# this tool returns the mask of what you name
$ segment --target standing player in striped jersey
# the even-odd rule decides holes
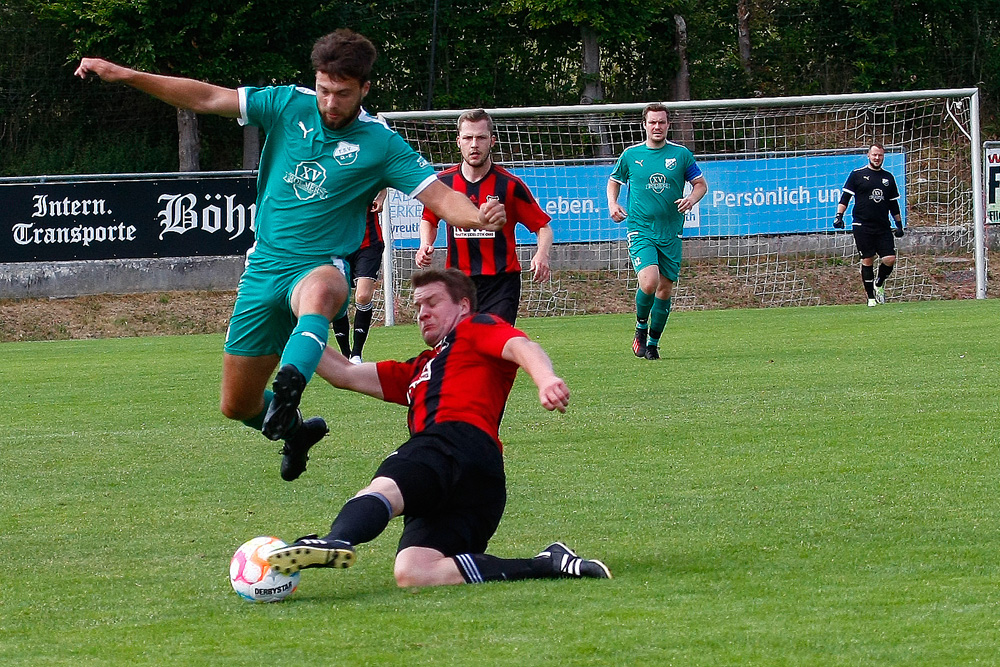
[[[659,340],[670,313],[673,288],[678,278],[682,256],[682,232],[685,213],[693,209],[707,191],[707,183],[690,150],[666,139],[669,122],[667,108],[659,103],[645,106],[642,115],[646,141],[626,148],[618,160],[607,184],[607,196],[611,218],[617,222],[627,221],[627,234],[630,258],[638,278],[636,297],[636,328],[632,351],[638,357],[652,360],[659,359]],[[621,206],[617,201],[623,184],[628,186],[628,210]],[[688,195],[684,194],[685,181],[693,187]]]
[[[537,248],[530,265],[536,283],[550,278],[549,254],[553,241],[553,233],[549,224],[550,216],[541,209],[525,184],[510,172],[493,162],[491,151],[496,142],[493,120],[485,110],[477,109],[464,112],[458,119],[458,140],[462,162],[438,174],[438,178],[453,189],[466,194],[475,205],[495,199],[505,206],[508,223],[519,222],[537,235]],[[480,312],[497,314],[511,324],[515,323],[520,301],[521,283],[521,267],[516,254],[515,224],[508,224],[498,231],[468,230],[446,224],[447,266],[457,268],[472,278],[476,286]],[[426,207],[420,226],[420,247],[416,256],[417,267],[430,267],[440,217]]]
[[[413,273],[412,285],[421,337],[430,348],[409,361],[352,364],[339,355],[325,355],[318,372],[336,386],[407,406],[410,438],[383,461],[369,484],[343,506],[326,536],[309,535],[271,553],[267,560],[286,574],[313,567],[345,568],[354,563],[356,545],[376,539],[395,516],[404,515],[404,524],[394,565],[395,580],[400,587],[427,586],[539,578],[574,577],[611,578],[610,570],[600,561],[582,559],[561,542],[554,542],[532,558],[504,559],[484,553],[499,524],[506,504],[506,484],[498,429],[518,368],[524,369],[537,386],[540,403],[545,409],[566,412],[570,390],[557,374],[542,347],[494,314],[476,314],[476,289],[470,278],[456,269],[431,269]]]
[[[893,175],[882,168],[885,154],[884,147],[879,143],[872,143],[868,151],[868,166],[852,171],[843,187],[833,226],[839,229],[845,228],[844,214],[853,195],[855,202],[853,211],[852,232],[861,258],[861,276],[869,308],[885,302],[884,282],[893,270],[896,259],[894,238],[904,235],[899,200],[900,195]],[[877,254],[881,258],[876,276],[874,268],[874,258]],[[889,220],[890,214],[895,222],[895,231],[890,231]]]
[[[352,341],[350,320],[347,311],[332,324],[336,340],[343,355],[356,364],[362,363],[362,353],[371,326],[373,313],[373,297],[385,246],[382,234],[380,214],[387,194],[387,190],[382,190],[376,197],[367,213],[365,235],[360,248],[345,259],[349,266],[354,288],[355,316]]]

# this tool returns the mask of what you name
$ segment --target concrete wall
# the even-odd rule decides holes
[[[30,263],[0,264],[0,298],[65,297],[95,294],[117,294],[181,290],[235,290],[244,265],[244,256],[212,256],[204,257]]]
[[[244,266],[244,256],[206,257],[0,264],[0,298],[65,297],[105,293],[116,294],[179,290],[235,290]],[[732,255],[738,247],[740,256],[773,253],[791,256],[798,254],[842,254],[846,246],[853,250],[853,241],[834,234],[804,234],[800,235],[730,239],[692,239],[685,242],[685,258],[689,260],[708,259]],[[581,244],[558,244],[553,247],[551,261],[553,269],[601,270],[611,268],[611,263],[627,265],[627,252],[622,241]],[[967,252],[972,257],[972,251],[955,248],[954,237],[940,230],[911,229],[896,243],[899,253],[916,252],[933,254],[943,252]],[[996,250],[997,238],[988,233],[988,247]]]

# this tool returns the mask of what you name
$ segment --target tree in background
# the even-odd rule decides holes
[[[78,56],[99,55],[127,65],[229,85],[287,83],[314,84],[308,56],[315,38],[338,27],[349,27],[369,36],[380,51],[366,105],[370,111],[577,104],[582,100],[615,103],[693,98],[703,99],[980,86],[986,139],[995,125],[997,93],[1000,88],[1000,3],[990,0],[702,0],[488,0],[401,0],[280,3],[276,0],[0,0],[0,175],[175,170],[179,122],[170,107],[125,90],[71,78]],[[245,136],[250,148],[245,150],[240,128],[229,120],[203,117],[199,142],[196,126],[182,127],[187,146],[200,146],[200,163],[213,170],[255,165],[240,158],[255,155],[253,128]]]
[[[318,10],[322,3],[299,2],[291,4],[269,0],[96,0],[82,3],[39,0],[41,14],[58,23],[73,42],[72,61],[89,54],[99,56],[133,68],[164,74],[189,77],[227,86],[240,85],[248,81],[260,84],[298,77],[308,63],[309,47],[303,45],[309,38],[300,30],[308,14]],[[201,146],[196,115],[192,111],[177,109],[179,167],[182,172],[200,169]],[[256,142],[251,134],[245,141],[252,147]],[[252,127],[247,134],[258,131]]]

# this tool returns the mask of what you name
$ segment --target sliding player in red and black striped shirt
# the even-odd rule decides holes
[[[536,282],[548,280],[550,275],[549,254],[553,240],[553,232],[549,224],[550,216],[543,211],[523,181],[492,161],[491,151],[496,141],[492,117],[482,109],[464,112],[458,119],[458,142],[463,162],[438,174],[438,179],[467,196],[475,204],[496,199],[505,206],[508,224],[498,231],[467,230],[446,225],[447,253],[446,266],[460,270],[472,278],[476,286],[480,312],[497,314],[511,324],[515,322],[520,301],[521,267],[517,257],[514,222],[519,222],[538,237],[537,250],[532,258],[530,267]],[[420,226],[420,247],[416,256],[417,267],[430,267],[440,218],[426,207]]]
[[[389,361],[352,365],[340,355],[325,354],[317,372],[334,385],[408,407],[409,439],[383,461],[369,484],[343,506],[326,536],[309,535],[271,553],[267,560],[280,571],[288,573],[311,567],[345,568],[354,563],[356,545],[373,540],[385,530],[391,519],[402,514],[404,523],[394,567],[397,585],[405,587],[564,577],[611,578],[610,570],[600,561],[583,559],[561,542],[554,542],[532,558],[504,559],[484,553],[502,518],[507,494],[498,426],[519,367],[524,369],[536,385],[542,408],[566,412],[570,390],[556,374],[543,348],[494,314],[476,314],[475,285],[457,269],[429,270],[413,273],[412,284],[421,336],[430,349],[405,362]]]

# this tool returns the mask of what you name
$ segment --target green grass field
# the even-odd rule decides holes
[[[379,460],[405,438],[404,409],[313,383],[302,402],[306,413],[325,415],[335,431],[314,452],[307,472],[294,484],[279,480],[277,445],[222,417],[217,409],[222,341],[216,336],[0,344],[3,394],[0,622],[0,664],[194,664],[587,665],[996,665],[1000,659],[1000,526],[997,326],[1000,300],[682,313],[672,316],[660,363],[636,360],[629,350],[632,321],[627,315],[523,320],[522,328],[545,346],[574,394],[567,415],[545,412],[525,375],[516,384],[503,426],[510,494],[507,512],[489,551],[498,555],[531,556],[555,538],[610,565],[613,581],[536,581],[415,590],[397,590],[390,571],[400,524],[358,550],[358,563],[348,571],[305,570],[297,593],[280,604],[242,603],[228,584],[228,560],[239,543],[262,533],[288,539],[325,529],[343,502],[367,481]],[[413,326],[375,330],[366,351],[371,359],[411,357],[422,345]]]

